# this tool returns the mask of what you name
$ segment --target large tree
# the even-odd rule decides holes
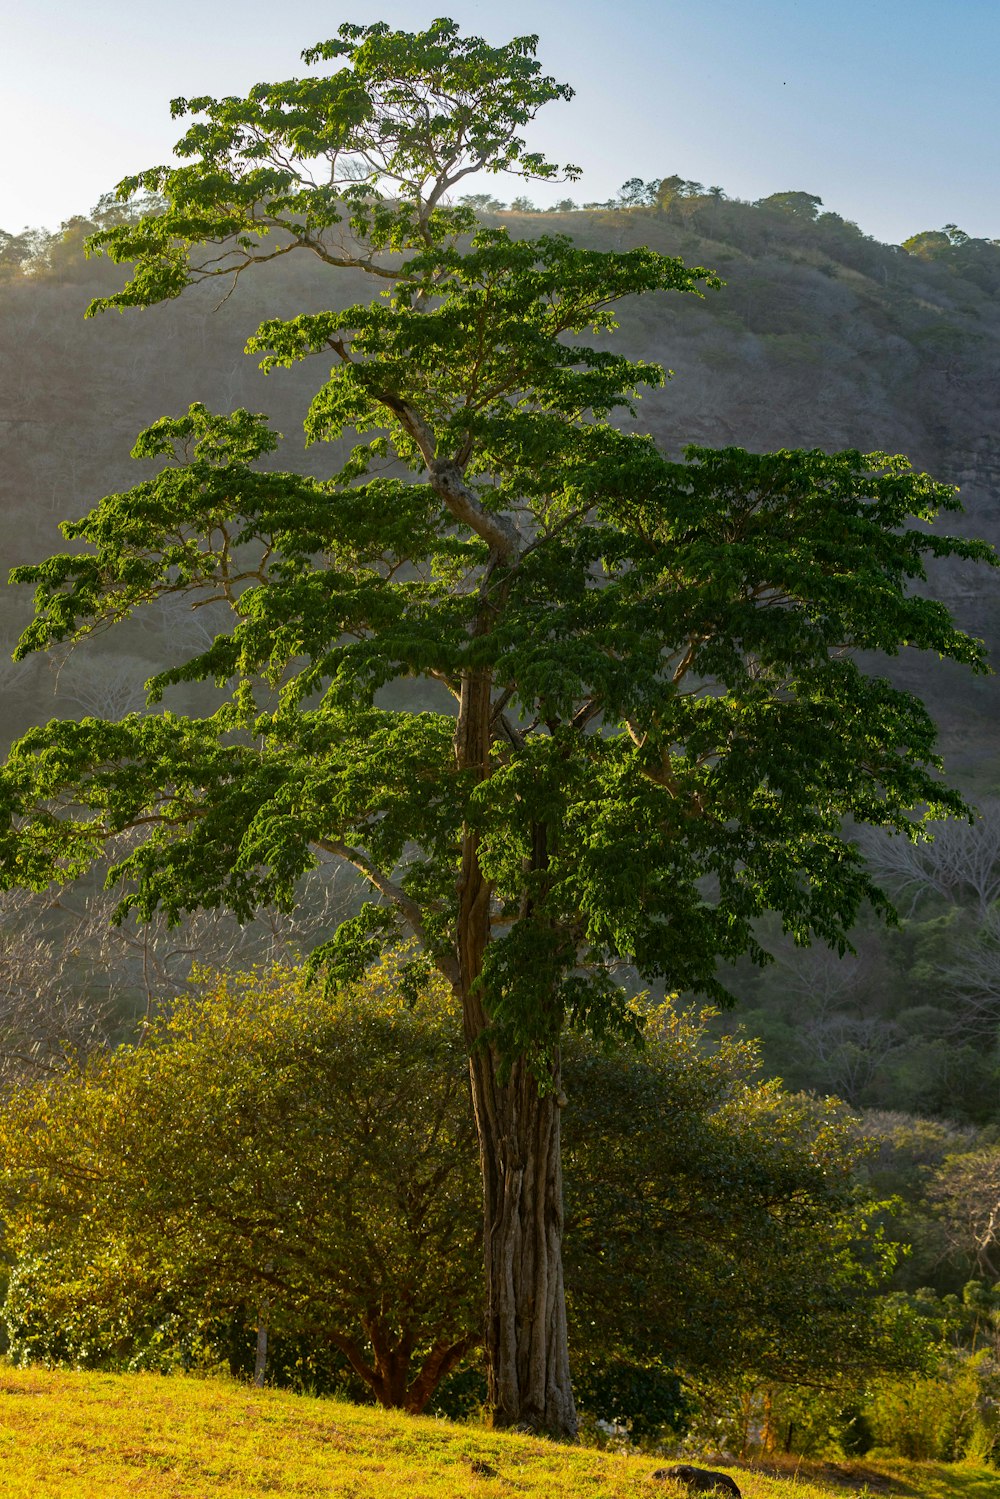
[[[919,701],[862,670],[852,652],[926,649],[983,670],[982,647],[955,628],[946,608],[913,592],[928,556],[986,557],[982,544],[929,533],[924,523],[955,494],[885,455],[690,450],[680,463],[607,420],[664,373],[581,341],[609,329],[621,298],[655,290],[696,291],[708,274],[647,250],[598,255],[556,235],[517,242],[448,199],[472,171],[554,175],[518,134],[543,103],[571,92],[540,73],[531,37],[496,49],[441,20],[419,35],[349,25],[304,57],[344,63],[329,76],[254,87],[247,98],[174,100],[174,113],[198,116],[176,149],[184,162],[125,180],[119,193],[153,192],[162,208],[96,234],[95,245],[133,268],[127,286],[97,308],[147,306],[212,277],[224,286],[259,262],[301,251],[372,276],[384,294],[371,304],[263,323],[249,343],[269,370],[316,354],[334,364],[305,417],[311,440],[352,439],[346,461],[324,481],[265,467],[276,441],[260,416],[192,410],[149,427],[133,451],[160,471],[63,528],[75,550],[15,574],[39,590],[21,653],[80,637],[168,594],[225,600],[233,622],[210,647],[152,680],[151,707],[178,682],[217,680],[225,700],[205,718],[162,711],[36,728],[13,748],[0,785],[0,871],[8,884],[72,878],[109,850],[124,912],[293,905],[297,882],[322,850],[354,866],[373,897],[323,955],[334,971],[355,972],[402,928],[453,986],[463,1011],[483,1175],[488,1395],[497,1422],[574,1433],[561,1262],[560,1034],[567,1023],[602,1038],[633,1023],[615,977],[619,964],[724,1001],[716,963],[745,954],[764,961],[755,921],[773,908],[796,938],[842,944],[863,900],[886,906],[843,827],[845,815],[909,833],[915,804],[944,816],[963,804],[939,779],[932,724]],[[425,680],[454,704],[404,712],[383,691],[405,676]],[[116,859],[115,839],[138,827],[145,836]]]

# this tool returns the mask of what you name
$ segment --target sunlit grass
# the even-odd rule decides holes
[[[1000,1475],[997,1471],[970,1464],[924,1464],[897,1460],[884,1464],[884,1471],[896,1480],[899,1491],[904,1494],[920,1495],[920,1499],[997,1499],[1000,1494]]]
[[[135,1495],[177,1499],[328,1496],[361,1499],[485,1499],[500,1495],[530,1499],[625,1499],[656,1494],[672,1499],[683,1491],[651,1477],[663,1460],[571,1448],[541,1440],[268,1390],[258,1391],[222,1380],[144,1375],[123,1376],[0,1367],[0,1499],[111,1499]],[[972,1468],[896,1464],[892,1470],[892,1491],[906,1499],[990,1499],[1000,1486],[997,1476]],[[731,1468],[745,1499],[846,1499],[862,1488],[826,1485],[818,1475],[780,1478]]]

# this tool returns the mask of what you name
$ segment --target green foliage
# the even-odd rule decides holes
[[[465,1067],[451,1003],[440,981],[425,982],[415,1001],[399,991],[399,961],[325,995],[281,971],[208,982],[138,1045],[94,1060],[80,1074],[16,1092],[0,1117],[7,1251],[14,1267],[5,1311],[14,1357],[133,1369],[245,1362],[248,1326],[267,1320],[281,1378],[316,1384],[345,1379],[345,1364],[383,1402],[418,1407],[444,1378],[437,1404],[454,1408],[447,1374],[477,1341],[478,1199]],[[646,1046],[602,1054],[578,1044],[565,1061],[570,1307],[580,1404],[593,1416],[628,1422],[635,1437],[683,1427],[690,1400],[681,1390],[742,1372],[843,1382],[846,1369],[896,1368],[906,1361],[870,1294],[889,1259],[882,1243],[860,1247],[871,1210],[851,1189],[859,1149],[839,1111],[788,1097],[755,1079],[756,1053],[744,1042],[707,1048],[704,1025],[664,1007],[642,1017]]]
[[[752,1377],[706,1385],[686,1440],[723,1445],[748,1456],[782,1451],[810,1458],[839,1458],[865,1455],[985,1465],[995,1461],[1000,1449],[1000,1424],[996,1415],[1000,1388],[1000,1290],[972,1280],[957,1294],[940,1297],[927,1287],[912,1295],[889,1296],[883,1309],[905,1330],[914,1353],[923,1348],[906,1377],[859,1367],[840,1388],[825,1388],[821,1379],[795,1385]]]
[[[770,1458],[779,1452],[796,1458],[796,1471],[800,1468],[802,1459],[812,1460],[853,1458],[867,1454],[873,1444],[862,1391],[742,1380],[707,1388],[685,1440],[689,1450],[716,1449],[738,1453],[743,1459]]]
[[[765,198],[758,200],[757,207],[775,210],[812,221],[817,220],[823,200],[817,196],[799,191],[773,193]]]
[[[970,1357],[956,1356],[936,1378],[879,1383],[873,1391],[866,1408],[875,1447],[913,1459],[988,1463],[995,1456],[999,1438],[996,1410],[1000,1381],[996,1364],[985,1351]]]
[[[412,1007],[399,996],[394,969],[381,968],[357,985],[323,997],[280,970],[237,980],[214,979],[155,1026],[141,1044],[92,1061],[82,1074],[21,1091],[7,1106],[2,1131],[8,1252],[16,1259],[5,1311],[15,1357],[118,1367],[157,1367],[225,1349],[243,1321],[262,1318],[285,1344],[297,1340],[309,1362],[337,1349],[382,1402],[419,1409],[436,1383],[476,1342],[477,1193],[464,1052],[439,981]]]
[[[459,825],[473,825],[500,922],[515,921],[488,959],[498,977],[498,1025],[525,1040],[535,1000],[517,989],[518,955],[542,916],[569,1007],[587,1024],[601,1001],[575,997],[568,970],[626,955],[640,969],[724,999],[716,957],[763,956],[753,924],[768,907],[780,909],[788,932],[841,943],[863,899],[885,905],[840,827],[844,813],[915,834],[905,812],[923,800],[939,815],[962,804],[934,775],[933,726],[917,699],[861,672],[843,647],[894,652],[904,642],[983,668],[981,647],[955,628],[943,606],[909,592],[928,556],[988,557],[984,545],[904,526],[909,511],[926,520],[952,493],[883,455],[690,451],[686,464],[666,464],[645,440],[556,420],[546,464],[509,452],[508,482],[531,487],[539,537],[496,589],[496,619],[488,636],[470,635],[466,576],[476,577],[482,547],[433,522],[429,489],[395,483],[397,537],[380,523],[387,481],[327,485],[251,466],[269,438],[256,417],[215,418],[199,408],[147,430],[136,450],[177,453],[156,478],[108,499],[66,532],[90,548],[15,573],[37,585],[36,616],[21,649],[35,649],[119,619],[152,597],[226,589],[235,624],[204,653],[153,680],[153,697],[177,680],[229,680],[229,701],[207,719],[135,714],[117,723],[55,723],[32,731],[12,750],[1,789],[9,823],[0,845],[8,881],[37,884],[76,874],[124,828],[146,822],[147,838],[113,869],[112,879],[133,882],[121,910],[177,912],[222,902],[241,913],[267,901],[288,903],[317,846],[350,858],[434,949],[434,930],[449,931]],[[455,687],[473,666],[508,686],[488,778],[454,768],[451,717],[378,708],[373,693],[401,673],[434,675]],[[555,830],[534,916],[516,919],[533,824]],[[262,712],[255,685],[268,676],[282,688],[278,708]],[[719,882],[714,902],[702,893],[706,875]],[[441,578],[440,549],[459,567]],[[527,431],[553,419],[530,412]],[[503,434],[515,416],[487,420]],[[600,717],[602,734],[580,731]]]
[[[250,344],[270,369],[320,354],[336,361],[306,417],[313,441],[366,433],[334,476],[321,481],[263,468],[275,441],[259,416],[191,411],[147,428],[133,451],[161,471],[64,528],[73,551],[14,573],[36,587],[36,611],[20,653],[78,639],[163,598],[225,599],[233,622],[208,648],[152,678],[151,703],[178,684],[218,683],[223,705],[204,719],[163,713],[35,728],[16,745],[0,780],[0,868],[4,882],[36,885],[75,876],[131,826],[146,832],[108,877],[124,888],[120,913],[289,905],[319,849],[348,861],[454,983],[464,863],[473,857],[491,902],[485,944],[474,962],[495,1044],[544,1068],[564,1015],[598,1037],[629,1026],[606,974],[623,957],[645,975],[727,1002],[717,960],[765,959],[757,922],[771,908],[794,939],[843,945],[864,901],[887,908],[843,828],[844,815],[917,835],[907,812],[956,813],[964,804],[939,778],[932,722],[917,698],[862,670],[851,653],[925,650],[985,670],[983,647],[956,628],[945,607],[916,593],[929,559],[994,560],[986,545],[926,529],[937,510],[956,508],[953,492],[886,454],[691,449],[679,464],[607,420],[664,372],[580,341],[613,327],[613,306],[642,292],[698,289],[709,273],[647,249],[599,254],[558,235],[514,242],[504,229],[474,228],[472,209],[447,207],[447,193],[474,168],[552,175],[515,133],[545,101],[569,92],[539,73],[530,37],[495,50],[440,21],[420,35],[347,26],[306,58],[347,60],[328,78],[257,86],[246,99],[175,101],[175,112],[201,115],[178,148],[186,164],[128,178],[119,193],[155,192],[160,208],[99,231],[94,246],[133,266],[127,288],[96,305],[149,305],[195,281],[297,249],[374,274],[387,293],[375,303],[262,323]],[[443,683],[459,701],[459,715],[389,711],[375,694],[407,677]],[[326,158],[333,186],[311,186],[315,157]]]
[[[897,1252],[873,1223],[880,1206],[858,1189],[857,1172],[866,1150],[850,1115],[837,1103],[783,1094],[776,1084],[758,1082],[756,1047],[728,1038],[715,1049],[706,1049],[704,1025],[667,1006],[648,1020],[643,1053],[569,1056],[565,1146],[568,1210],[566,1258],[573,1345],[596,1364],[624,1359],[637,1370],[665,1361],[697,1390],[748,1378],[833,1387],[849,1385],[867,1369],[910,1368],[923,1357],[923,1340],[903,1317],[873,1294],[892,1270]]]
[[[680,1437],[688,1425],[691,1407],[682,1379],[659,1359],[643,1364],[634,1359],[618,1358],[605,1352],[597,1352],[589,1359],[578,1354],[574,1361],[574,1389],[590,1437],[599,1441],[603,1430],[598,1421],[617,1429],[619,1437],[624,1432],[632,1445],[650,1441],[661,1443]]]
[[[337,37],[304,51],[306,64],[344,59],[347,63],[328,76],[256,84],[247,97],[173,99],[173,117],[200,116],[174,149],[184,167],[155,167],[124,180],[117,191],[124,201],[141,190],[162,196],[164,212],[98,231],[91,244],[120,263],[136,264],[126,290],[94,301],[91,310],[142,305],[178,295],[192,281],[229,274],[239,268],[304,245],[334,266],[357,264],[362,256],[329,248],[330,231],[340,226],[381,255],[423,244],[438,245],[475,224],[469,206],[449,206],[447,194],[472,173],[483,171],[546,179],[578,176],[575,166],[560,170],[527,148],[519,133],[546,101],[573,96],[570,88],[543,74],[533,55],[537,37],[520,37],[497,49],[475,37],[462,38],[455,22],[442,18],[420,33],[393,31],[385,24],[340,26]],[[218,244],[222,253],[209,264],[193,268],[187,258],[192,246]],[[369,262],[367,268],[393,282],[400,273]]]
[[[13,234],[0,229],[0,282],[8,282],[33,269],[45,257],[49,238],[43,231],[26,229],[19,234]]]
[[[957,229],[953,224],[941,230],[931,230],[923,231],[910,237],[902,242],[902,248],[916,258],[929,261],[945,258],[952,249],[959,247],[968,242],[969,236]]]
[[[660,185],[659,181],[645,181],[637,176],[627,180],[619,190],[618,197],[620,205],[625,208],[651,206],[656,202],[658,190]]]

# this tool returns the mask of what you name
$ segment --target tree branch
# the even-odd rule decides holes
[[[433,431],[418,411],[405,400],[387,393],[379,398],[394,415],[417,446],[428,469],[431,486],[456,520],[468,526],[484,539],[499,559],[505,562],[513,562],[519,557],[521,542],[517,530],[509,520],[486,511],[472,489],[466,484],[458,463],[452,458],[441,459],[436,456],[436,440]]]
[[[317,847],[348,862],[362,874],[398,911],[426,951],[430,951],[422,907],[396,883],[388,878],[364,852],[335,840],[320,839],[315,841]],[[454,976],[450,971],[444,974],[451,981]]]

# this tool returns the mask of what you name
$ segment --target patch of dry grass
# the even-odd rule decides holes
[[[171,1499],[251,1499],[259,1494],[279,1499],[501,1499],[627,1499],[675,1499],[682,1491],[651,1477],[663,1460],[566,1447],[542,1440],[269,1390],[258,1391],[221,1380],[147,1375],[125,1376],[0,1367],[0,1499],[125,1499],[130,1496]],[[966,1468],[943,1469],[895,1465],[890,1489],[902,1499],[990,1499],[1000,1491],[997,1476]],[[746,1499],[844,1499],[863,1490],[863,1484],[835,1485],[819,1471],[807,1475],[802,1468],[786,1475],[731,1469]]]

